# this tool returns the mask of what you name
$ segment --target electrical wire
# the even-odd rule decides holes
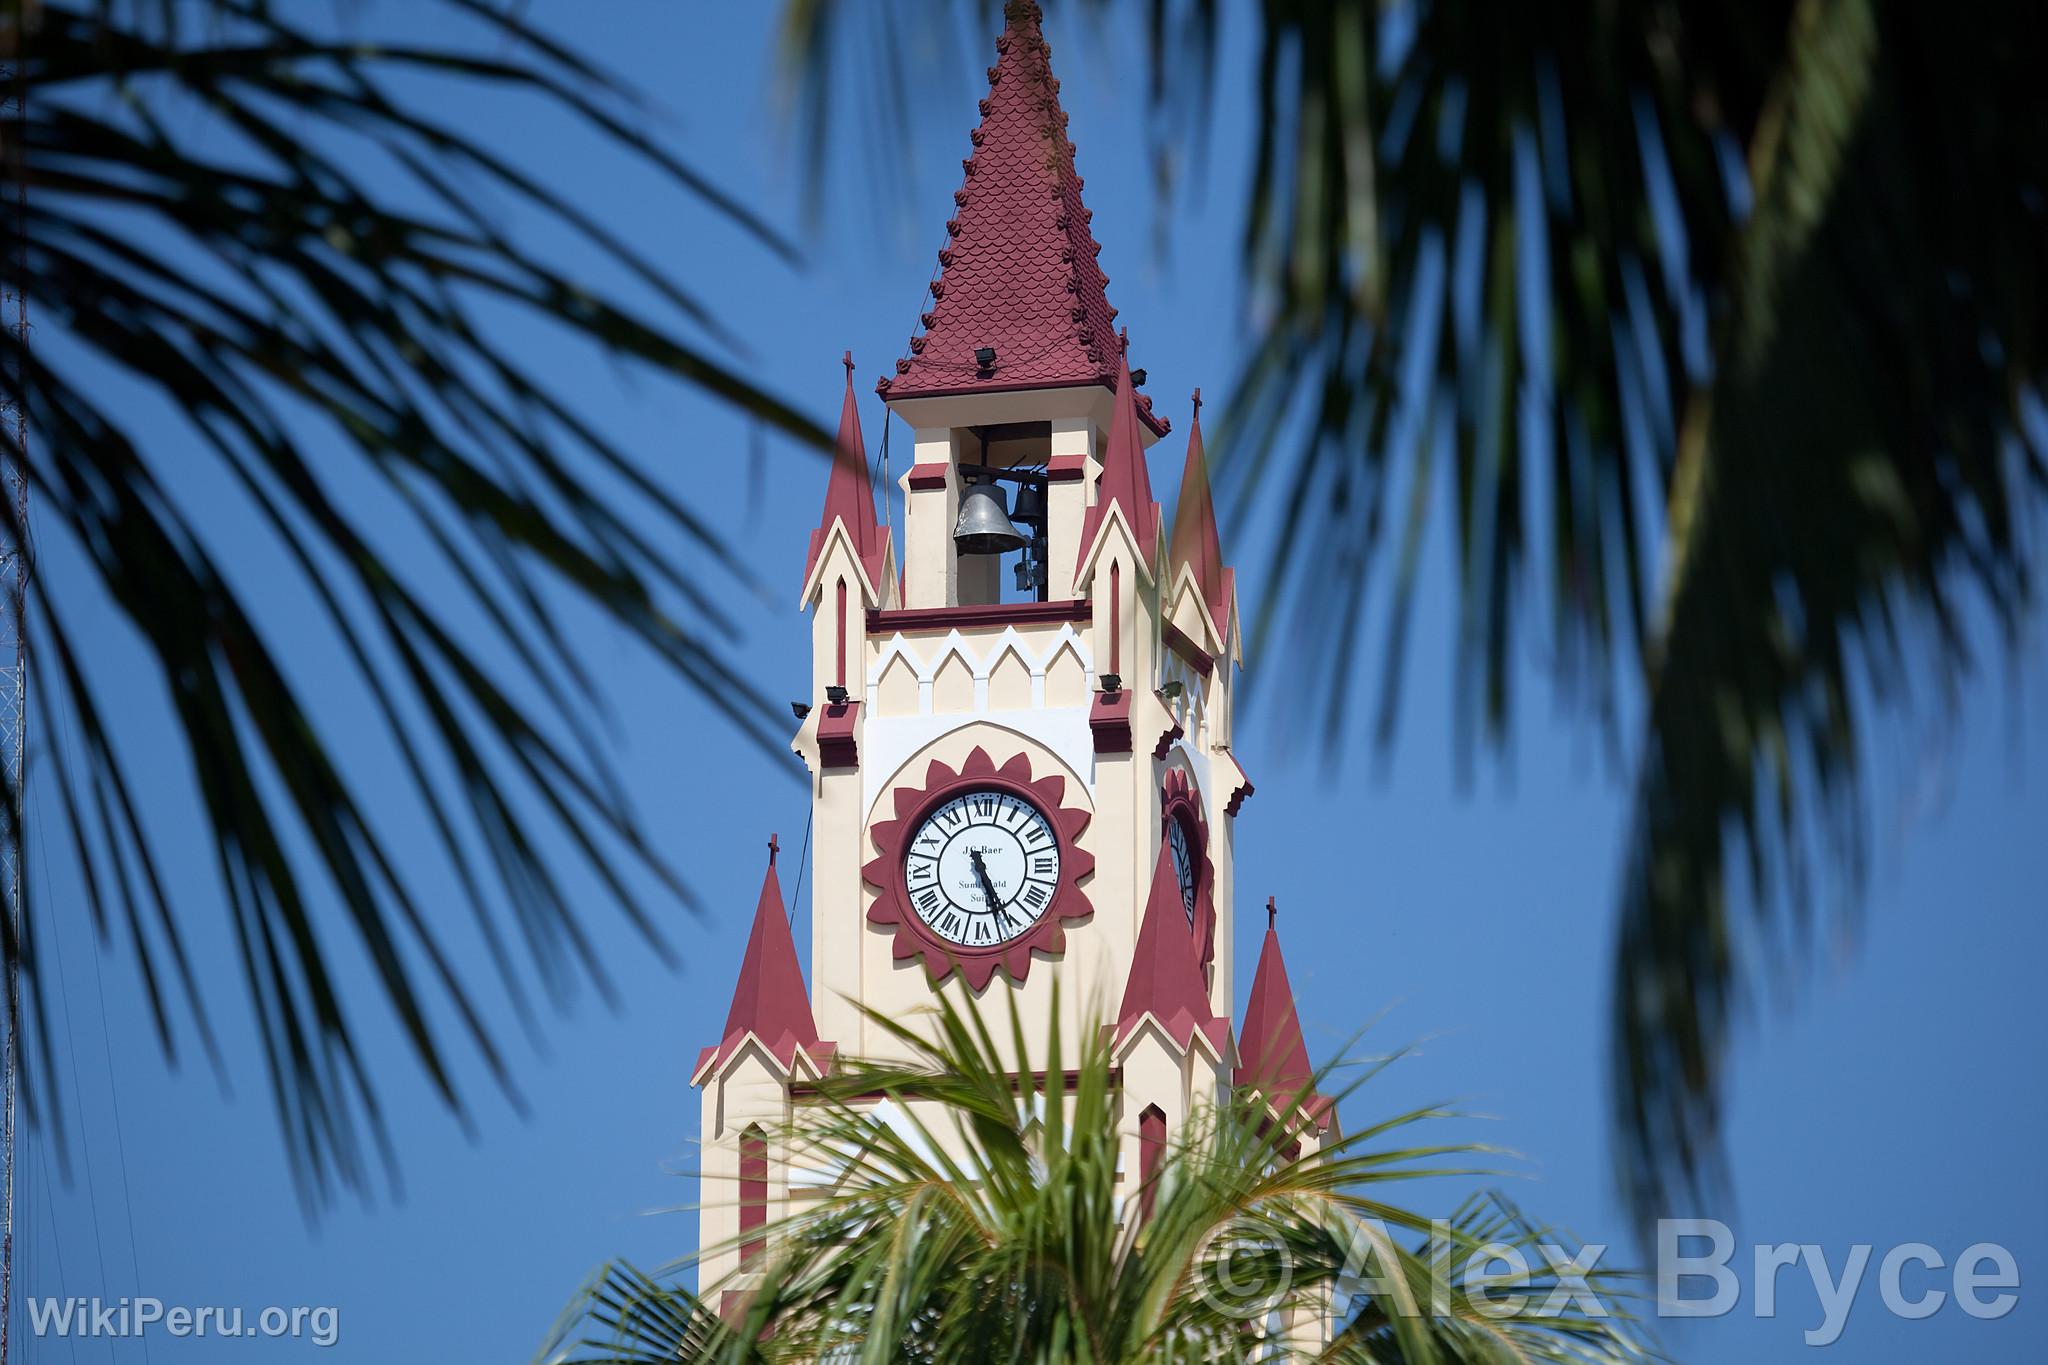
[[[813,814],[807,814],[805,832],[800,857],[797,879],[787,910],[787,917],[792,926],[795,921],[796,907],[800,897],[808,859],[808,852],[811,839]]]
[[[70,1283],[63,1259],[61,1231],[56,1216],[56,1207],[51,1197],[47,1154],[44,1145],[36,1146],[36,1153],[42,1187],[42,1204],[49,1222],[52,1243],[57,1261],[59,1298],[64,1297]],[[65,1333],[70,1360],[76,1361],[77,1350],[75,1334]]]

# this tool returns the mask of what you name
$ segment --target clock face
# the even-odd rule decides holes
[[[1197,900],[1198,874],[1195,850],[1183,822],[1177,818],[1168,817],[1167,823],[1167,841],[1186,914],[1191,928],[1195,923]]]
[[[927,928],[947,942],[967,948],[993,947],[1013,940],[1037,923],[1049,907],[1060,881],[1061,847],[1050,821],[1035,805],[1005,790],[989,789],[960,793],[934,808],[916,827],[904,852],[903,876],[910,907]]]

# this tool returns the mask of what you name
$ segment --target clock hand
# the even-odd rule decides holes
[[[1000,901],[981,854],[978,850],[970,850],[971,863],[982,885],[986,902],[991,912],[1003,915],[1007,918],[1007,911]]]

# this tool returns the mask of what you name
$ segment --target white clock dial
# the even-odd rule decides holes
[[[904,854],[904,883],[913,912],[940,938],[966,948],[994,947],[1018,937],[1045,915],[1059,884],[1061,849],[1051,824],[1036,806],[1006,791],[990,789],[957,795],[932,811],[918,826]]]
[[[1180,819],[1169,817],[1167,821],[1167,839],[1174,869],[1190,926],[1194,925],[1197,899],[1197,871],[1193,845]]]

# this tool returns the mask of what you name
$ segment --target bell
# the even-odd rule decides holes
[[[963,495],[953,538],[958,552],[964,555],[999,555],[1022,549],[1028,542],[1028,537],[1019,532],[1011,520],[1001,490],[991,483],[977,482],[969,485]]]
[[[1030,526],[1042,526],[1046,518],[1046,496],[1044,488],[1036,484],[1026,483],[1019,488],[1015,504],[1014,521]]]

